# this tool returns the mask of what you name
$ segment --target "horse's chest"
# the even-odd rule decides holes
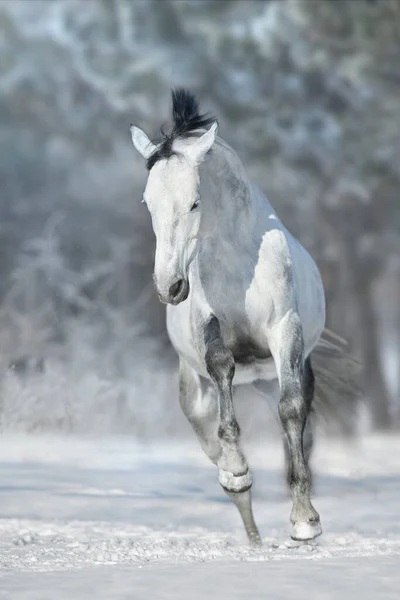
[[[250,365],[257,361],[265,360],[271,358],[271,352],[266,344],[262,345],[258,344],[254,339],[244,337],[238,337],[228,344],[228,348],[233,354],[236,364],[245,365]]]
[[[232,352],[236,364],[234,380],[234,384],[243,384],[250,383],[258,379],[274,379],[276,374],[273,359],[265,337],[258,338],[250,332],[233,328],[228,330],[222,325],[221,330],[226,347]]]
[[[246,365],[265,360],[271,357],[265,334],[264,323],[268,320],[266,310],[266,302],[259,302],[256,310],[250,310],[246,300],[246,291],[242,286],[220,285],[217,288],[212,298],[210,294],[210,312],[216,316],[219,322],[224,343],[234,356],[236,364]]]
[[[270,358],[271,354],[267,342],[266,337],[257,335],[252,329],[251,324],[246,321],[241,319],[238,315],[232,317],[232,321],[221,316],[219,320],[221,329],[222,338],[227,348],[232,352],[236,364],[245,365],[250,365],[258,361],[262,361]]]

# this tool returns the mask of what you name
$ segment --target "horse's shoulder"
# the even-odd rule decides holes
[[[291,244],[286,231],[282,226],[277,226],[270,229],[266,230],[262,238],[259,254],[261,261],[264,262],[269,271],[277,276],[281,276],[284,275],[289,276],[293,267]]]

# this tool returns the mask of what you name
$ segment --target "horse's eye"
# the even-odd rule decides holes
[[[196,199],[191,208],[191,211],[195,210],[199,205],[199,199]]]

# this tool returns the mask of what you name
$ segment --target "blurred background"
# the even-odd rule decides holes
[[[145,165],[131,145],[129,126],[134,122],[153,137],[170,114],[170,88],[183,85],[196,93],[202,109],[213,112],[220,121],[220,135],[237,150],[253,180],[260,185],[286,225],[315,257],[323,276],[328,304],[328,327],[348,340],[350,350],[365,362],[365,410],[369,426],[382,429],[400,424],[400,2],[396,0],[155,0],[1,0],[0,5],[0,257],[0,359],[1,375],[0,426],[3,431],[55,431],[127,433],[141,439],[190,433],[178,406],[176,360],[166,335],[164,307],[159,304],[152,284],[154,238],[147,209],[140,202],[146,179]],[[239,394],[239,409],[248,426],[268,424],[267,405],[247,392]]]

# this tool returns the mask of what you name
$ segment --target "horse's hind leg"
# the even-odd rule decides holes
[[[218,436],[218,405],[216,396],[211,389],[203,391],[199,375],[182,359],[180,359],[179,378],[179,399],[181,407],[199,440],[203,450],[213,463],[216,465],[221,454],[221,448]]]
[[[221,440],[221,431],[220,408],[215,390],[209,387],[203,394],[200,378],[194,370],[181,359],[180,364],[180,402],[182,409],[192,426],[205,452],[214,464],[220,468],[220,483],[228,495],[238,508],[251,544],[260,544],[260,537],[253,516],[251,502],[251,480],[245,459],[240,449],[238,438],[235,442],[236,450],[227,450]],[[236,423],[235,431],[239,436],[239,430]],[[233,414],[232,419],[237,423]]]
[[[269,342],[278,373],[281,391],[278,408],[288,447],[288,479],[293,502],[293,507],[290,518],[292,525],[292,538],[299,540],[313,539],[322,533],[319,516],[311,503],[311,476],[305,455],[305,450],[303,444],[303,437],[311,407],[312,396],[307,392],[305,384],[308,369],[304,355],[304,348],[301,324],[298,315],[290,312],[274,329]]]

